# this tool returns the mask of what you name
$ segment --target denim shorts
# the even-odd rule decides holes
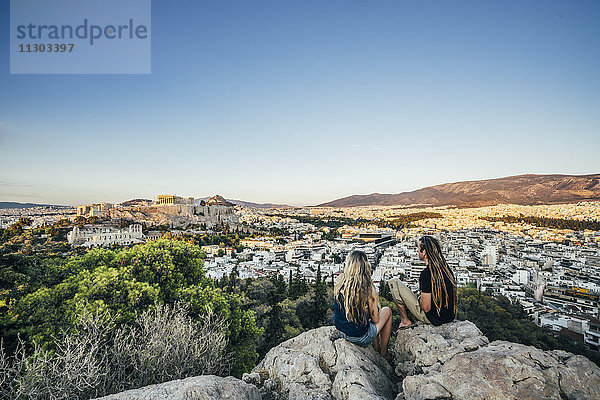
[[[359,337],[355,337],[349,336],[342,332],[338,330],[339,336],[347,340],[352,343],[353,343],[362,347],[368,347],[372,342],[377,334],[377,326],[374,322],[369,322],[368,329],[364,336]]]

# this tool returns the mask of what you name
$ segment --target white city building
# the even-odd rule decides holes
[[[143,243],[145,240],[142,231],[142,226],[139,224],[133,224],[126,228],[120,229],[101,227],[90,227],[81,229],[76,225],[72,231],[67,234],[67,241],[74,246],[95,247],[110,246],[111,244],[124,245]]]
[[[481,252],[482,265],[492,267],[496,267],[498,259],[498,250],[497,245],[493,244],[486,244],[482,253]]]

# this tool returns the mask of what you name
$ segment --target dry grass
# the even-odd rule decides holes
[[[27,355],[25,343],[20,340],[14,355],[9,357],[0,342],[0,399],[88,399],[143,386],[197,375],[210,374],[221,375],[230,371],[232,356],[225,353],[227,325],[223,318],[207,313],[200,324],[195,324],[189,316],[187,307],[182,304],[156,306],[154,310],[138,315],[132,326],[115,329],[113,321],[108,315],[88,314],[80,315],[75,329],[69,332],[63,332],[55,342],[56,351],[46,351],[35,342]]]

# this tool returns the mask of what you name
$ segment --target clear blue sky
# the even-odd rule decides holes
[[[491,178],[528,173],[590,174],[600,172],[600,1],[207,1],[152,1],[152,73],[148,75],[9,75],[9,0],[0,0],[0,200],[71,204],[149,198],[165,193],[201,197],[218,193],[228,198],[299,205],[315,204],[353,194],[396,193],[447,182]]]

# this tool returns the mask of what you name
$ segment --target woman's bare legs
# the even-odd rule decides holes
[[[391,334],[392,328],[392,310],[388,307],[383,307],[380,312],[379,317],[379,322],[375,325],[377,325],[377,334],[373,342],[373,345],[376,351],[380,353],[382,356],[387,357],[388,352],[387,348]]]

